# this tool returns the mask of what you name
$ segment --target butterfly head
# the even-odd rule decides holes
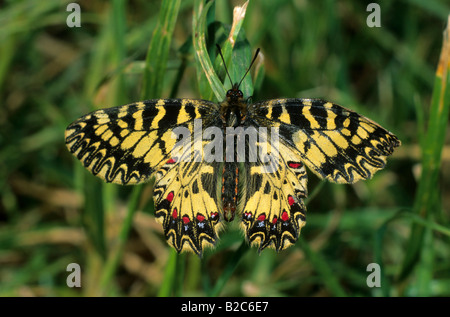
[[[222,119],[225,125],[229,126],[233,126],[240,123],[241,121],[245,120],[247,110],[247,106],[245,102],[243,102],[243,92],[239,88],[244,79],[249,72],[258,55],[260,49],[258,48],[247,70],[239,83],[233,83],[231,89],[228,90],[226,94],[226,100],[221,103],[221,113]],[[216,45],[219,53],[222,59],[228,78],[232,84],[232,80],[228,72],[222,52],[220,47],[217,43]]]
[[[250,70],[257,57],[259,53],[260,49],[258,48],[247,70],[239,83],[234,83],[231,89],[227,91],[226,96],[226,100],[231,106],[235,106],[240,104],[242,102],[243,98],[243,94],[241,90],[239,88],[244,79]],[[227,75],[230,80],[231,83],[232,81],[231,76],[230,76],[226,67],[225,60],[222,54],[220,46],[217,43],[216,45],[219,53],[222,59]]]
[[[226,95],[226,99],[229,105],[237,105],[241,103],[243,99],[243,93],[239,88],[239,86],[236,82],[231,89],[227,91]]]

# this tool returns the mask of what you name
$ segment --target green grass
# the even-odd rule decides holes
[[[446,137],[450,103],[450,84],[448,68],[437,69],[450,7],[445,1],[380,1],[382,28],[368,28],[365,23],[367,14],[365,4],[353,2],[250,1],[244,18],[232,28],[233,8],[228,1],[134,1],[132,6],[123,0],[82,2],[81,28],[67,28],[66,2],[48,2],[36,7],[31,0],[7,1],[0,12],[0,110],[0,296],[450,296],[449,155]],[[217,53],[216,43],[220,44],[233,81],[240,80],[258,46],[262,54],[240,88],[254,100],[287,97],[324,98],[360,112],[392,131],[401,139],[402,145],[388,161],[388,166],[371,180],[351,185],[338,185],[322,182],[309,172],[308,221],[297,245],[277,254],[270,249],[261,253],[247,246],[236,222],[226,227],[216,248],[206,251],[202,259],[192,254],[177,255],[164,241],[162,229],[153,217],[152,183],[129,188],[105,183],[88,173],[64,146],[64,130],[69,123],[89,111],[151,98],[188,97],[221,101],[231,84],[225,74],[223,63]],[[71,289],[66,286],[66,266],[74,261],[82,267],[82,289]],[[374,262],[381,266],[381,288],[366,287],[367,265]],[[231,29],[234,45],[227,39]]]

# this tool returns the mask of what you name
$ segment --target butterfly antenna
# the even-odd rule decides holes
[[[224,67],[226,71],[227,74],[232,86],[233,86],[233,83],[231,78],[228,72],[224,58],[221,51],[221,47],[216,42],[216,46],[223,61]]]
[[[246,76],[250,70],[258,55],[260,50],[260,49],[259,47],[256,51],[252,61],[249,66],[246,72],[239,83],[238,87],[239,87],[243,80]]]

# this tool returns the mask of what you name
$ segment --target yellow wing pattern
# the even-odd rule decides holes
[[[266,165],[260,161],[252,164],[246,163],[244,182],[248,184],[241,195],[240,206],[242,206],[242,222],[247,238],[251,243],[259,246],[259,250],[270,247],[279,251],[295,243],[305,222],[306,209],[302,201],[307,195],[307,177],[304,163],[320,177],[336,183],[353,183],[361,179],[368,179],[378,170],[384,168],[387,156],[392,154],[394,148],[401,144],[397,137],[369,119],[335,104],[317,99],[276,99],[249,105],[247,125],[257,127],[276,128],[279,134],[279,141],[276,146],[267,138],[259,142],[257,146],[271,149],[272,162],[276,162],[271,173],[267,173]]]
[[[252,117],[258,125],[278,127],[280,132],[280,137],[300,155],[302,161],[314,172],[320,177],[336,183],[353,183],[362,179],[369,179],[377,171],[385,167],[386,157],[392,154],[395,147],[401,144],[397,137],[371,120],[352,111],[330,102],[316,99],[275,99],[252,105]]]
[[[65,142],[70,152],[77,157],[90,172],[108,182],[126,185],[139,184],[148,181],[151,176],[170,159],[171,152],[177,141],[172,132],[175,127],[184,126],[193,132],[194,119],[205,118],[217,110],[217,104],[202,100],[180,99],[158,99],[140,102],[124,106],[95,111],[80,118],[68,126],[65,132]]]
[[[220,105],[204,100],[180,99],[154,99],[119,107],[95,111],[80,118],[68,126],[65,135],[66,144],[70,152],[77,157],[90,172],[106,181],[121,184],[140,184],[155,176],[154,197],[157,220],[162,223],[166,240],[179,252],[189,250],[201,256],[205,247],[215,245],[218,239],[218,233],[223,226],[224,212],[221,199],[225,192],[227,202],[237,197],[237,209],[247,241],[261,250],[268,247],[280,251],[295,243],[306,220],[306,208],[303,201],[307,196],[307,182],[306,165],[320,177],[336,183],[353,183],[361,179],[367,179],[386,165],[386,159],[400,143],[397,137],[371,120],[352,111],[332,103],[315,99],[276,99],[253,104],[243,105],[242,121],[234,127],[275,128],[280,138],[275,142],[265,134],[260,134],[255,145],[246,143],[246,152],[251,148],[262,154],[266,150],[267,155],[260,155],[256,161],[245,160],[242,164],[229,164],[216,159],[226,157],[220,154],[210,161],[204,153],[199,157],[193,139],[186,142],[189,147],[180,152],[173,151],[178,140],[174,133],[175,129],[182,127],[191,135],[196,133],[196,119],[201,119],[201,133],[211,126],[223,134],[222,150],[226,151],[227,147],[225,133],[227,126],[221,116]],[[201,140],[202,149],[211,148],[212,141],[207,137]],[[220,179],[220,175],[235,178],[231,180]],[[238,194],[235,186],[238,181],[240,190]]]
[[[219,164],[202,162],[188,161],[181,156],[172,158],[157,172],[154,189],[155,215],[157,219],[163,226],[166,239],[178,252],[189,250],[201,256],[204,248],[208,246],[214,246],[218,237],[217,233],[221,226],[220,220],[222,211],[217,202],[217,174]]]
[[[201,255],[204,247],[208,245],[214,245],[217,239],[217,231],[220,226],[220,211],[217,205],[217,163],[206,164],[202,156],[197,162],[193,157],[195,148],[193,138],[184,141],[183,146],[189,145],[189,148],[177,148],[178,137],[174,132],[175,128],[184,127],[191,137],[194,133],[195,119],[200,119],[206,127],[212,124],[217,125],[217,104],[202,100],[180,99],[161,99],[146,101],[119,107],[96,111],[82,117],[68,126],[65,134],[66,144],[70,152],[77,157],[90,172],[105,181],[125,185],[140,184],[148,181],[155,175],[154,196],[157,220],[162,223],[167,241],[178,251],[189,250]],[[206,146],[210,141],[205,141],[201,146]]]
[[[260,251],[267,247],[273,248],[278,251],[282,250],[295,243],[299,236],[301,228],[306,224],[306,208],[302,200],[307,196],[307,177],[305,168],[298,154],[290,148],[281,143],[277,148],[272,146],[269,154],[270,159],[265,162],[259,161],[255,163],[246,163],[244,175],[246,186],[241,195],[240,200],[242,206],[242,226],[246,234],[247,240],[252,244],[258,246]],[[262,147],[264,142],[270,142],[262,139],[257,145]]]

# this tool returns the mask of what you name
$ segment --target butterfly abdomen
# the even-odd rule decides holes
[[[222,200],[225,220],[230,221],[234,219],[237,204],[238,194],[238,166],[236,162],[225,162],[224,164],[222,178]]]

